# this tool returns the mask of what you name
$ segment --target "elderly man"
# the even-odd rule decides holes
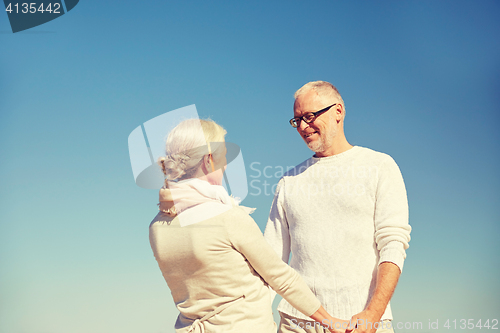
[[[392,316],[389,302],[398,281],[406,255],[411,229],[408,223],[408,207],[405,186],[398,166],[389,155],[349,144],[344,134],[345,105],[337,89],[326,81],[309,82],[295,93],[294,116],[290,122],[311,150],[315,152],[313,156],[286,173],[279,181],[264,236],[286,263],[292,251],[290,266],[298,271],[329,313],[336,317],[351,321],[351,326],[345,331],[358,333],[393,332],[391,325]],[[321,332],[322,328],[303,315],[283,299],[278,308],[281,318],[279,332]]]

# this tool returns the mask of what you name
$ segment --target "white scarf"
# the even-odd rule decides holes
[[[165,187],[160,190],[160,210],[165,212],[171,216],[178,215],[181,226],[185,226],[206,220],[221,214],[230,209],[239,205],[240,199],[230,196],[222,185],[213,185],[203,180],[195,178],[177,182],[168,182],[168,188]],[[256,209],[240,206],[246,213],[250,214]],[[172,205],[175,209],[171,209]]]

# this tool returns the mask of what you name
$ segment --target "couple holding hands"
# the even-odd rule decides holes
[[[160,191],[160,211],[150,225],[150,242],[155,258],[170,289],[179,314],[175,326],[176,333],[211,333],[340,332],[371,333],[394,332],[391,326],[392,314],[389,302],[398,281],[406,255],[411,229],[408,223],[408,206],[404,182],[398,166],[389,155],[349,144],[344,134],[345,105],[337,89],[328,82],[316,81],[306,84],[295,93],[294,115],[290,123],[314,153],[312,157],[286,172],[278,183],[264,235],[250,215],[251,209],[242,206],[221,186],[226,163],[225,130],[213,121],[195,119],[183,121],[169,133],[166,143],[166,154],[158,162],[165,176],[165,185]],[[278,309],[281,319],[278,327],[274,321],[271,307],[276,292],[283,297]]]

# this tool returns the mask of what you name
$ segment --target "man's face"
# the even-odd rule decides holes
[[[323,157],[325,152],[332,147],[334,139],[338,130],[338,125],[335,118],[336,114],[336,108],[332,107],[331,109],[317,117],[314,121],[309,124],[302,120],[297,128],[298,132],[310,149],[315,152],[317,157]],[[309,91],[301,95],[295,100],[294,109],[294,117],[299,117],[311,112],[315,112],[337,102],[338,101],[331,101],[320,98],[314,90],[309,90]]]

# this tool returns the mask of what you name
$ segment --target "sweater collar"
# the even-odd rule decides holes
[[[184,212],[203,204],[209,203],[213,205],[206,206],[202,211],[186,215],[190,217],[184,218],[180,225],[189,225],[215,216],[227,210],[237,206],[241,207],[247,214],[251,214],[255,209],[242,206],[239,206],[240,199],[229,195],[224,187],[220,185],[213,185],[203,180],[195,178],[177,182],[168,182],[168,188],[164,186],[160,191],[159,196],[159,210],[172,217],[179,215]]]
[[[319,162],[324,163],[322,162],[338,161],[342,160],[354,155],[361,148],[358,146],[353,146],[353,147],[339,154],[331,155],[333,156],[321,157],[315,157],[314,154],[311,158],[311,162],[314,164]]]

